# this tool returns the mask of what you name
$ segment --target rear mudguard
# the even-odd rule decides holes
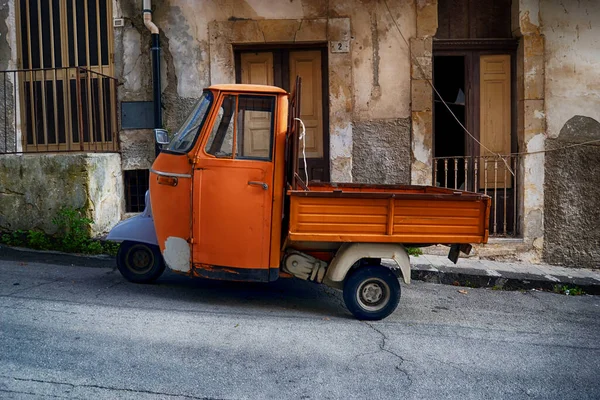
[[[328,267],[323,282],[330,286],[339,288],[343,287],[343,283],[346,278],[348,273],[356,262],[364,258],[369,258],[390,259],[396,262],[400,270],[403,279],[406,284],[410,283],[411,276],[410,269],[410,261],[409,256],[405,248],[401,244],[389,243],[346,243],[341,246],[336,255]]]
[[[146,205],[143,213],[119,223],[110,231],[105,240],[122,242],[120,241],[132,241],[150,244],[158,246],[158,242],[155,229],[154,222],[152,217],[149,193],[147,190],[145,197]]]

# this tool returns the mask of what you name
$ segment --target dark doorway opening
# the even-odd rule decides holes
[[[434,105],[434,130],[435,134],[434,149],[434,156],[436,160],[435,171],[436,185],[440,186],[464,189],[465,183],[464,174],[459,172],[464,170],[464,158],[467,154],[464,130],[456,120],[457,118],[461,124],[466,125],[466,109],[465,62],[465,56],[434,56],[434,84],[442,98],[435,94]],[[448,107],[443,104],[442,99],[447,103]]]

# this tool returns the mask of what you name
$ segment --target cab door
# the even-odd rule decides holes
[[[195,275],[210,278],[261,281],[269,281],[269,265],[273,187],[273,129],[275,121],[276,96],[266,95],[226,94],[222,98],[211,133],[200,147],[194,168],[193,211],[193,262]]]

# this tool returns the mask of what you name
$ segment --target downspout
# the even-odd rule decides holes
[[[152,74],[153,90],[154,127],[157,129],[163,129],[162,117],[161,96],[161,91],[160,56],[160,40],[159,29],[152,21],[151,0],[143,0],[143,12],[144,24],[151,33]],[[160,146],[155,141],[155,154],[158,155],[160,151]]]

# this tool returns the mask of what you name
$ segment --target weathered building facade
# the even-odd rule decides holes
[[[350,182],[439,185],[486,192],[495,199],[491,228],[501,240],[479,251],[484,254],[519,252],[518,257],[575,265],[597,266],[600,261],[600,237],[598,149],[600,110],[600,1],[516,0],[329,0],[238,0],[216,1],[169,0],[153,2],[153,21],[160,28],[163,119],[165,128],[174,133],[203,89],[212,84],[234,82],[272,84],[289,90],[295,75],[303,76],[303,118],[309,128],[306,144],[310,179]],[[152,99],[150,34],[144,25],[140,1],[126,0],[68,1],[0,0],[0,69],[22,72],[6,73],[3,87],[5,115],[0,115],[6,145],[0,158],[3,175],[14,174],[14,170],[30,171],[29,179],[43,179],[63,163],[62,176],[76,176],[66,187],[89,188],[106,186],[106,191],[62,200],[89,209],[101,233],[139,202],[139,187],[155,156],[152,132],[134,124]],[[30,228],[34,219],[14,217],[54,210],[41,195],[27,195],[27,172],[19,179],[0,181],[0,228]],[[70,142],[74,151],[94,141],[86,151],[105,150],[92,158],[40,152],[61,150],[59,144]],[[98,174],[64,172],[75,162],[85,172],[92,165],[104,171],[102,184],[89,184]],[[62,109],[54,105],[79,94],[83,99],[78,109],[74,100]],[[85,67],[90,73],[67,77],[72,66]],[[47,67],[51,72],[40,75],[21,71]],[[46,100],[36,104],[36,87]],[[39,126],[29,135],[27,130],[37,120]],[[83,128],[96,129],[86,138]],[[120,151],[110,153],[113,142]],[[115,99],[115,108],[105,100]]]

